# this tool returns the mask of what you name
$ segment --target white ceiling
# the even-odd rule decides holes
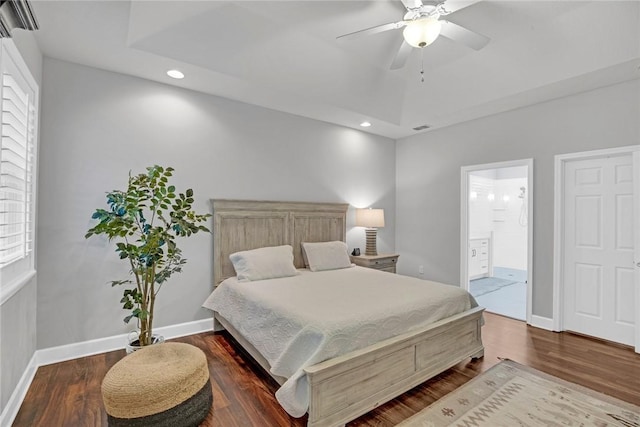
[[[417,133],[411,128],[425,124],[437,128],[582,91],[640,77],[640,1],[479,1],[446,17],[450,20],[491,38],[490,43],[479,52],[442,37],[424,49],[414,49],[404,69],[389,71],[389,66],[402,40],[401,29],[350,40],[335,40],[339,35],[401,19],[405,10],[400,0],[354,1],[83,1],[31,0],[41,29],[35,33],[39,46],[46,56],[149,79],[358,129],[361,121],[368,120],[374,125],[364,130],[396,139]],[[184,71],[186,78],[177,82],[164,74],[173,67]],[[420,82],[421,60],[424,64],[425,83]]]

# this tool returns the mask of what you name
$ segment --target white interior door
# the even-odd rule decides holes
[[[629,345],[635,344],[636,291],[638,280],[634,259],[635,238],[634,233],[634,172],[632,154],[571,161],[566,164],[564,180],[564,240],[565,244],[563,272],[564,293],[564,323],[565,329]]]

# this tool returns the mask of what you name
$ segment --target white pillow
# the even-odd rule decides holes
[[[349,256],[346,243],[339,241],[331,241],[333,242],[302,243],[302,249],[308,263],[308,268],[312,271],[320,271],[347,268],[352,266]]]
[[[289,244],[284,246],[266,247],[233,253],[229,256],[237,275],[238,280],[243,282],[293,276],[298,274],[293,262],[293,249]]]

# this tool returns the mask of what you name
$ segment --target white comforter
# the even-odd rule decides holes
[[[303,368],[409,331],[469,309],[477,305],[469,293],[457,287],[359,267],[319,272],[300,270],[300,274],[293,277],[239,283],[234,277],[223,281],[202,305],[221,314],[260,352],[269,363],[273,374],[289,378],[276,393],[276,398],[288,413],[296,417],[304,415],[309,405],[308,386]]]

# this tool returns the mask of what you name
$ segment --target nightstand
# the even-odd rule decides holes
[[[350,256],[351,262],[359,266],[370,268],[393,273],[396,273],[396,265],[399,255],[397,254],[381,254],[373,256],[367,255],[354,256]]]

